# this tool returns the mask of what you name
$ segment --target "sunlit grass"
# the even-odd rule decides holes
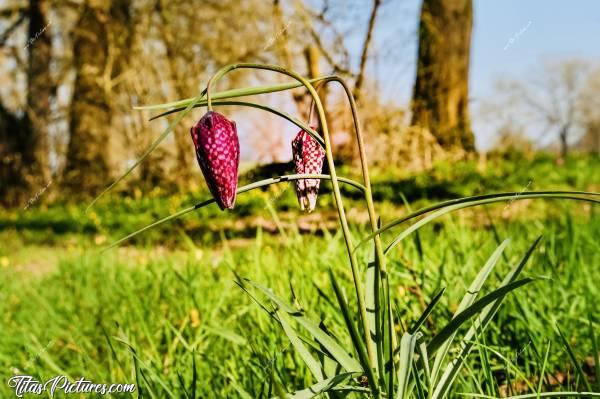
[[[0,365],[8,377],[15,369],[43,378],[62,373],[75,377],[82,375],[95,381],[131,382],[135,380],[133,354],[124,341],[136,349],[139,388],[160,397],[180,396],[195,389],[199,397],[236,397],[245,392],[251,397],[267,397],[277,384],[288,391],[310,384],[310,373],[281,330],[235,283],[234,272],[271,288],[289,302],[306,310],[312,319],[321,320],[337,337],[344,337],[344,323],[328,279],[327,270],[332,267],[342,288],[350,293],[352,288],[341,236],[320,238],[297,234],[290,229],[287,241],[259,233],[241,248],[226,239],[212,248],[189,247],[175,253],[162,249],[124,248],[100,257],[94,252],[63,253],[56,268],[37,273],[8,266],[1,269],[0,309],[2,318]],[[598,330],[597,305],[600,293],[594,282],[600,271],[598,244],[600,225],[595,218],[562,216],[535,222],[495,223],[498,236],[513,239],[496,269],[495,284],[522,255],[540,233],[545,236],[525,270],[524,276],[544,275],[553,278],[521,288],[509,296],[486,333],[477,340],[482,349],[473,351],[451,392],[479,392],[492,395],[506,388],[507,375],[513,383],[531,378],[533,387],[542,370],[547,342],[551,342],[545,373],[561,373],[567,377],[562,387],[542,386],[546,389],[576,390],[585,388],[569,360],[554,326],[559,325],[580,362],[593,354],[588,315],[591,311],[592,330]],[[404,242],[390,257],[390,288],[404,324],[412,325],[440,288],[447,289],[426,323],[425,333],[438,332],[458,306],[467,286],[498,244],[490,227],[467,226],[458,214],[421,231],[422,257],[413,241]],[[288,296],[292,286],[295,297]],[[486,361],[490,368],[480,367]]]

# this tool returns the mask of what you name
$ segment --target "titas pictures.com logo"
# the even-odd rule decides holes
[[[99,383],[95,383],[82,377],[76,381],[72,382],[64,375],[54,377],[44,382],[39,381],[28,375],[18,375],[11,377],[8,381],[8,386],[14,390],[16,397],[22,398],[25,394],[46,395],[53,398],[59,392],[66,394],[78,394],[87,393],[101,395],[120,393],[134,393],[136,389],[136,384],[125,384],[117,383],[111,384]]]

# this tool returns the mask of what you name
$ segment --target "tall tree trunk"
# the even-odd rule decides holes
[[[108,27],[110,2],[90,1],[85,4],[73,35],[74,64],[76,72],[74,90],[70,110],[70,138],[64,175],[64,185],[74,191],[91,194],[107,184],[110,178],[109,145],[109,133],[111,118],[109,100],[103,80],[108,58]]]
[[[29,166],[29,173],[31,177],[31,183],[35,189],[47,185],[50,174],[49,161],[48,127],[50,120],[50,98],[53,92],[53,86],[50,72],[51,52],[51,35],[47,31],[49,24],[47,16],[50,2],[43,0],[30,0],[29,7],[29,39],[36,39],[28,45],[29,61],[27,76],[28,85],[27,94],[27,119],[29,130],[28,144],[25,148],[24,160]]]
[[[412,106],[413,116],[412,123],[429,129],[444,148],[461,148],[468,151],[474,150],[474,137],[471,129],[468,110],[468,86],[470,49],[473,14],[472,0],[423,0],[420,19],[418,59],[416,81],[414,89]]]
[[[20,205],[24,204],[31,195],[28,189],[26,174],[24,166],[23,157],[25,142],[29,134],[29,131],[21,119],[18,118],[8,110],[0,102],[0,203],[9,206]]]
[[[50,72],[51,50],[51,36],[47,30],[49,26],[47,15],[50,2],[42,0],[30,0],[27,10],[28,32],[26,47],[28,54],[26,111],[23,118],[19,118],[11,113],[0,103],[0,202],[9,205],[17,205],[30,198],[39,190],[49,184],[49,164],[48,127],[50,116],[50,98],[53,88]]]
[[[570,127],[567,123],[566,125],[562,126],[560,130],[559,136],[560,142],[560,157],[565,160],[568,154],[568,134]]]

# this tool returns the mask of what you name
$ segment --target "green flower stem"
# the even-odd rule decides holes
[[[216,81],[227,73],[238,68],[260,69],[273,71],[287,75],[301,82],[307,89],[315,101],[319,117],[324,140],[326,144],[325,149],[327,159],[330,171],[334,197],[350,261],[356,293],[358,303],[365,336],[366,344],[370,362],[369,367],[373,368],[377,361],[377,357],[371,343],[367,319],[365,300],[356,258],[352,245],[352,240],[345,212],[335,169],[328,128],[323,107],[316,91],[310,82],[297,73],[278,66],[247,63],[229,65],[224,67],[215,74],[209,81],[207,85],[207,103],[210,110],[211,102],[211,87]],[[369,381],[376,397],[380,397],[380,394],[377,381]]]
[[[186,214],[216,202],[214,198],[210,198],[193,206],[186,208],[166,217],[156,221],[112,243],[101,251],[103,252],[115,247],[139,234],[172,220],[176,219]],[[237,194],[243,193],[274,184],[309,178],[325,180],[330,180],[332,176],[321,174],[292,174],[266,179],[237,188]],[[362,184],[350,179],[342,177],[338,177],[339,181],[356,188],[364,192],[366,189]]]
[[[331,76],[325,78],[317,83],[318,86],[326,84],[330,82],[338,82],[343,88],[349,103],[352,114],[364,184],[366,188],[365,195],[372,232],[375,233],[378,229],[378,219],[374,208],[368,164],[361,126],[358,115],[355,99],[350,88],[345,80],[337,76]],[[380,308],[381,303],[380,298],[380,281],[385,280],[386,276],[386,270],[385,259],[380,234],[374,235],[375,255],[374,302],[376,332],[375,330],[376,338],[378,365],[379,370],[384,370],[383,340],[382,321],[382,312]],[[384,386],[383,375],[383,371],[380,374],[380,383]],[[389,295],[389,292],[385,289],[384,295]],[[389,287],[389,284],[383,284],[383,287]],[[310,114],[312,114],[312,103],[311,105]],[[391,344],[395,347],[395,341]]]

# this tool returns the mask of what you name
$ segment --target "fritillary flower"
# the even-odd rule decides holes
[[[240,153],[239,141],[235,122],[216,112],[208,111],[191,130],[192,139],[194,143],[197,159],[208,186],[220,209],[233,209],[235,203],[238,180],[239,157]]]
[[[292,150],[295,169],[296,174],[321,174],[325,155],[324,149],[305,131],[301,130],[296,136],[292,142]],[[308,212],[312,212],[315,208],[320,183],[320,179],[310,179],[304,179],[296,180],[296,192],[301,210]]]

